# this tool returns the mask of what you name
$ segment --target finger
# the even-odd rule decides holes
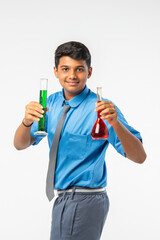
[[[29,109],[36,111],[40,113],[44,113],[44,110],[40,107],[39,106],[39,105],[27,105],[26,108],[26,110],[30,110]],[[40,105],[40,106],[41,106],[42,105]]]
[[[34,105],[40,108],[44,108],[43,107],[39,102],[32,101],[27,105]]]
[[[40,118],[36,117],[32,115],[27,115],[29,116],[25,116],[25,119],[33,122],[36,121],[40,121]]]
[[[33,109],[31,109],[29,108],[26,113],[33,116],[43,118],[43,115],[41,114],[37,111]],[[43,112],[44,112],[44,111],[43,110]]]
[[[112,108],[114,108],[114,105],[110,103],[104,103],[104,104],[96,107],[95,111],[98,112],[96,111],[101,111],[105,109]]]
[[[111,102],[109,101],[100,101],[95,103],[96,107],[106,104],[111,104]]]
[[[100,118],[103,119],[105,119],[109,121],[114,121],[112,120],[117,119],[117,113],[113,113],[115,114],[104,115]]]
[[[101,111],[100,115],[105,115],[112,114],[116,112],[116,109],[114,108],[106,108],[108,109],[103,109],[105,110]]]
[[[43,109],[43,107],[40,103],[36,102],[32,102],[34,101],[31,102],[26,106],[29,107],[41,109]]]

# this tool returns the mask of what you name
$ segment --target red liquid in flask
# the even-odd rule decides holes
[[[107,127],[103,120],[100,117],[100,112],[101,111],[97,112],[97,119],[92,129],[91,135],[94,140],[103,139],[107,139],[109,136],[109,132]]]

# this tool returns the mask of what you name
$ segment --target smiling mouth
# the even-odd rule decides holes
[[[65,81],[70,85],[76,85],[80,82],[71,82]]]

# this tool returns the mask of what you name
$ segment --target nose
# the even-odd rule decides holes
[[[74,70],[73,70],[70,72],[69,79],[74,80],[78,79],[77,78],[76,74]]]

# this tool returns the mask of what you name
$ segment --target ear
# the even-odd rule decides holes
[[[54,68],[54,73],[56,78],[58,78],[58,70],[55,66]]]
[[[90,67],[88,71],[88,78],[90,78],[92,74],[92,67]]]

